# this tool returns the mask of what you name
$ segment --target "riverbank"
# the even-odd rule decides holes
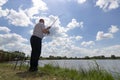
[[[60,68],[59,66],[55,67],[54,67],[51,65],[46,65],[43,67],[39,67],[39,71],[37,72],[28,72],[26,71],[28,67],[26,66],[22,66],[21,70],[20,71],[18,66],[14,71],[13,67],[14,69],[14,65],[12,64],[4,63],[0,63],[0,80],[114,80],[113,76],[109,73],[107,71],[101,70],[98,68],[91,69],[88,71],[84,71],[86,70],[80,69],[79,71],[68,69]]]

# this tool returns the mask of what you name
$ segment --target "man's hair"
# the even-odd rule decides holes
[[[44,24],[44,19],[40,19],[39,22],[43,22]]]

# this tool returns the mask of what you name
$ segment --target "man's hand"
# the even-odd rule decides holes
[[[44,34],[48,34],[46,35],[50,34],[49,29],[45,28],[47,29],[42,30]]]
[[[45,29],[50,29],[52,27],[50,26]]]
[[[49,29],[46,33],[47,35],[51,33],[50,32]]]
[[[47,27],[46,29],[42,30],[44,34],[48,34],[46,35],[50,34],[49,28],[50,30],[51,26]]]

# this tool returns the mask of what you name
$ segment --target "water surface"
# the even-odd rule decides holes
[[[51,64],[55,66],[59,66],[64,68],[68,68],[72,69],[70,68],[78,70],[81,68],[86,69],[87,70],[98,66],[102,69],[104,69],[110,72],[115,73],[120,73],[120,60],[39,60],[39,66],[44,66],[46,64]],[[96,64],[97,62],[97,66]]]

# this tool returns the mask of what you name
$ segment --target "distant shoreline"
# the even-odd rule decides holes
[[[38,59],[41,60],[120,60],[120,59]],[[28,58],[28,60],[29,60],[29,59]]]

